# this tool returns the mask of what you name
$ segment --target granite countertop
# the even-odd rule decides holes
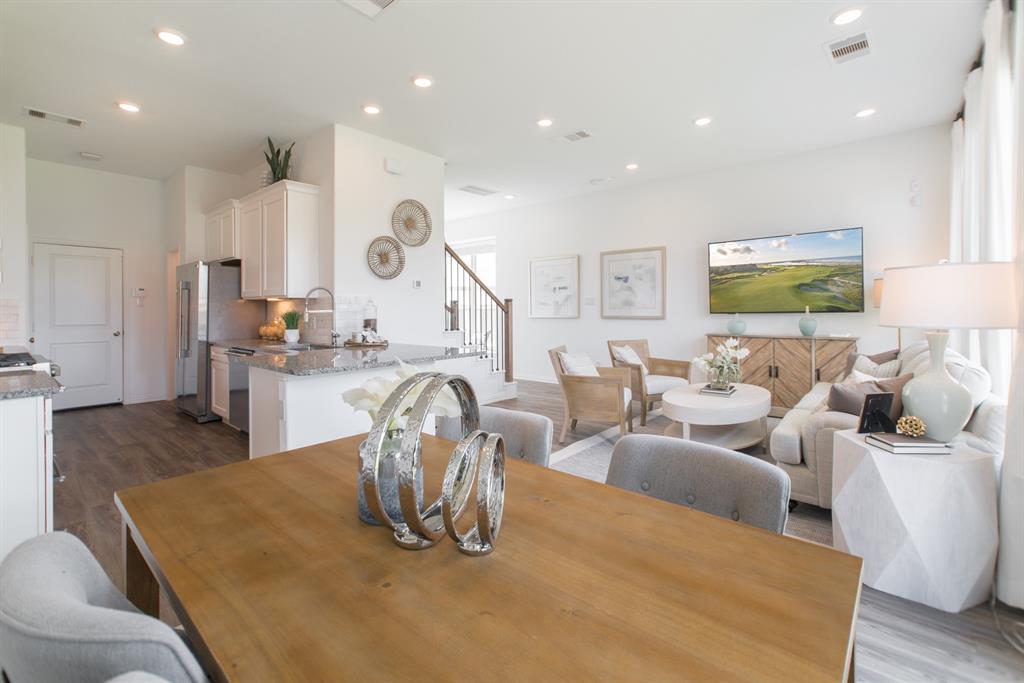
[[[24,370],[18,371],[0,372],[0,400],[26,398],[38,396],[49,396],[64,391],[64,386],[45,372]]]
[[[473,347],[443,347],[393,343],[384,349],[347,349],[342,347],[294,351],[279,353],[263,352],[249,357],[233,356],[232,361],[259,368],[286,374],[302,376],[355,372],[399,366],[399,361],[413,365],[480,355],[479,350]],[[223,342],[216,345],[251,347],[243,343]],[[282,344],[279,342],[270,342],[270,346]]]

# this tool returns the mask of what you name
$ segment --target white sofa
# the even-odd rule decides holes
[[[859,416],[827,410],[827,402],[831,383],[819,382],[787,413],[772,433],[770,441],[771,454],[777,465],[789,474],[792,484],[791,499],[830,509],[832,501],[832,470],[833,436],[836,431],[856,428]],[[975,410],[966,428],[954,439],[954,443],[964,443],[974,449],[995,454],[1001,460],[1005,433],[1006,405],[1003,400],[991,394],[991,378],[985,370],[954,351],[947,350],[946,365],[952,376],[971,391],[975,404]],[[926,342],[919,342],[899,351],[898,358],[900,362],[899,374],[920,374],[928,370],[928,350]]]

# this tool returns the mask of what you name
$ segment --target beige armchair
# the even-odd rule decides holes
[[[558,354],[568,351],[564,345],[548,351],[553,368],[564,397],[564,419],[558,443],[564,443],[568,428],[574,431],[579,420],[617,423],[621,434],[633,431],[630,384],[628,368],[597,368],[598,376],[567,375],[565,372]]]
[[[641,402],[641,425],[645,427],[648,410],[653,410],[654,402],[661,400],[663,394],[670,389],[689,383],[690,362],[677,360],[651,357],[647,339],[635,340],[611,340],[607,342],[612,365],[628,369],[630,374],[629,385],[632,391],[633,399]],[[627,363],[616,358],[612,347],[620,347],[628,346],[636,352],[643,364]],[[644,366],[648,372],[644,373]]]

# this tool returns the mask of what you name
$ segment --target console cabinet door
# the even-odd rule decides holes
[[[262,202],[258,198],[240,207],[240,233],[242,266],[241,271],[241,293],[243,298],[259,298],[263,296],[261,289],[262,273]]]
[[[834,383],[841,380],[844,374],[848,354],[856,351],[857,343],[853,340],[816,340],[815,357],[815,381]]]
[[[806,339],[777,338],[773,340],[774,350],[775,377],[773,395],[773,405],[784,408],[792,408],[812,389],[812,340]]]

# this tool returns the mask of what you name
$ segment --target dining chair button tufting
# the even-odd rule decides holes
[[[646,481],[645,481],[641,483],[641,489],[647,492],[650,488],[650,483]]]
[[[685,498],[687,503],[692,505],[695,501],[695,497],[693,495],[689,495]]]
[[[732,514],[732,518],[734,521],[738,521],[739,517],[739,515],[737,511],[734,511]]]

